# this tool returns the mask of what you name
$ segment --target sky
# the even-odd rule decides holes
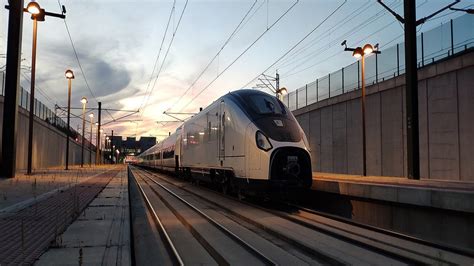
[[[161,140],[181,124],[176,122],[158,123],[174,119],[162,113],[194,113],[230,91],[252,87],[257,83],[254,79],[264,72],[273,77],[278,70],[281,85],[292,91],[320,77],[352,63],[354,59],[341,48],[340,43],[346,39],[349,46],[379,43],[381,51],[403,40],[403,26],[374,0],[169,0],[43,0],[38,2],[46,11],[60,13],[60,4],[66,7],[66,21],[53,17],[46,17],[46,21],[39,22],[38,35],[36,84],[38,99],[54,111],[54,105],[67,106],[67,81],[64,76],[65,69],[72,69],[76,75],[72,85],[72,107],[81,107],[80,100],[83,96],[88,98],[88,107],[97,107],[97,101],[102,102],[102,107],[111,110],[102,114],[105,133],[127,137],[154,136]],[[25,12],[23,26],[22,57],[23,73],[20,84],[28,91],[30,86],[28,69],[31,65],[32,21]],[[421,18],[452,2],[440,0],[417,0],[417,17]],[[8,11],[4,8],[0,13],[0,71],[5,63]],[[458,12],[446,11],[418,27],[418,31],[426,31],[463,14]],[[399,0],[383,0],[387,5],[403,16],[403,2]],[[463,0],[456,7],[473,7],[474,1]],[[72,119],[72,127],[80,129],[81,119]],[[116,122],[110,122],[128,114],[133,114]],[[295,47],[286,57],[280,58],[293,47]],[[82,110],[73,110],[74,114],[80,115]],[[302,43],[294,46],[312,31]],[[187,115],[176,115],[183,120]]]

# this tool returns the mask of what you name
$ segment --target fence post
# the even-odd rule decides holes
[[[329,94],[328,98],[332,97],[331,96],[331,83],[330,72],[328,75],[328,94]]]
[[[306,83],[305,88],[305,106],[309,105],[308,104],[308,86]]]
[[[298,90],[297,88],[295,95],[296,93],[296,109],[294,110],[298,109]]]
[[[399,52],[399,45],[397,42],[397,76],[400,75],[400,67]]]
[[[424,66],[424,35],[422,31],[421,36],[421,61],[422,59],[421,63],[421,66]]]
[[[23,90],[24,89],[20,88],[20,106],[23,107]]]
[[[316,80],[316,102],[320,101],[319,100],[319,83],[317,78]]]
[[[376,76],[376,83],[378,83],[378,55],[379,54],[375,53],[375,68],[376,74],[375,72]]]
[[[342,94],[344,94],[344,66],[341,71],[342,71]]]
[[[454,55],[454,40],[453,33],[454,35],[453,30],[453,21],[451,18],[450,22],[450,26],[451,40],[451,55]]]

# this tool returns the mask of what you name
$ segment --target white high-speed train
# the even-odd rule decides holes
[[[227,94],[223,96],[185,122],[176,131],[167,138],[139,155],[138,164],[160,170],[172,171],[193,180],[201,180],[214,183],[222,187],[224,192],[232,189],[238,192],[258,192],[262,190],[284,190],[290,188],[310,188],[312,179],[311,161],[307,139],[302,129],[293,115],[279,99],[264,92],[253,90],[238,90]]]

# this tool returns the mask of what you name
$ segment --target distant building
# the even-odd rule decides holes
[[[128,137],[124,140],[121,136],[113,136],[111,143],[114,149],[115,153],[118,149],[120,156],[119,155],[121,161],[124,158],[129,155],[137,155],[146,150],[150,148],[156,144],[156,137],[141,137],[137,142],[136,137]]]

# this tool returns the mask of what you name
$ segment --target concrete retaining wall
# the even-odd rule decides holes
[[[474,52],[470,52],[427,66],[419,70],[419,110],[420,132],[420,168],[422,177],[432,179],[474,181],[474,121]],[[360,89],[316,103],[294,111],[295,115],[308,137],[312,151],[313,171],[349,174],[362,174],[362,139]],[[380,83],[367,87],[366,110],[367,157],[367,175],[397,176],[402,177],[407,175],[405,113],[405,77],[403,75]]]
[[[65,166],[66,135],[62,132],[58,130],[53,126],[40,119],[35,117],[34,123],[33,150],[33,169],[39,169],[51,167]],[[23,170],[27,168],[28,125],[28,112],[22,108],[19,108],[19,116],[18,127],[16,163],[18,170]],[[69,165],[77,165],[81,163],[81,145],[72,139],[70,140],[69,161]],[[0,99],[0,125],[3,125],[3,95]],[[84,163],[89,164],[89,148],[84,148]],[[92,150],[92,162],[95,163],[95,152]],[[1,142],[2,126],[0,126],[0,150],[2,144]]]

